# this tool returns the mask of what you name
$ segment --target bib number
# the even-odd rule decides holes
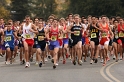
[[[38,41],[40,41],[44,40],[44,36],[38,36]]]
[[[81,35],[80,34],[80,31],[75,31],[74,35],[77,36]]]
[[[116,35],[115,33],[115,37],[116,39],[119,38],[117,33]]]
[[[63,38],[66,38],[66,34],[63,34]]]
[[[96,36],[97,38],[96,33],[91,33],[91,38],[96,38]]]
[[[107,33],[102,33],[102,37],[107,37]]]
[[[51,40],[54,41],[58,40],[57,39],[57,37],[55,36],[51,36]]]
[[[30,39],[32,37],[28,34],[25,35],[26,39]]]
[[[11,39],[12,41],[11,36],[7,36],[6,39],[6,41],[11,41]]]
[[[124,37],[124,33],[123,32],[119,32],[119,37]]]

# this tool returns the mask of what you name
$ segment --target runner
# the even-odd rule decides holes
[[[119,42],[118,49],[120,53],[120,57],[119,58],[121,61],[123,57],[123,53],[124,41],[124,25],[123,18],[120,18],[119,20],[118,29],[119,37],[118,44]]]
[[[100,39],[100,43],[103,54],[103,58],[104,62],[103,61],[103,66],[106,65],[106,61],[108,60],[108,55],[107,57],[108,51],[108,47],[110,39],[109,40],[110,35],[114,35],[113,34],[110,28],[109,27],[108,23],[106,23],[106,16],[103,15],[102,18],[102,22],[101,20],[100,27],[102,28],[100,36],[101,36]]]
[[[39,32],[37,36],[37,40],[38,44],[36,45],[37,51],[36,55],[38,58],[39,63],[39,67],[42,67],[42,64],[46,62],[44,60],[45,56],[45,52],[46,42],[45,40],[46,36],[45,38],[46,28],[45,29],[42,21],[39,21],[38,29],[38,33]]]
[[[114,53],[116,58],[116,62],[118,62],[118,37],[119,39],[118,32],[118,20],[114,20],[113,23],[114,23],[113,30],[114,36],[113,43]]]
[[[48,39],[50,43],[49,48],[54,61],[53,64],[54,62],[53,69],[57,68],[56,67],[56,65],[58,57],[57,58],[58,54],[59,48],[60,47],[58,39],[59,35],[59,34],[61,30],[58,26],[58,20],[56,19],[54,19],[52,25],[47,31],[48,32],[47,35],[47,39]]]
[[[7,24],[7,29],[4,33],[4,37],[2,41],[4,40],[5,42],[5,46],[6,50],[7,60],[6,64],[8,65],[8,64],[12,63],[12,59],[14,47],[14,39],[17,38],[18,38],[16,33],[13,29],[12,31],[12,24],[10,23]],[[2,43],[4,43],[3,41]]]
[[[83,64],[81,63],[83,63],[81,59],[83,58],[81,58],[82,56],[82,34],[83,28],[80,22],[79,21],[80,16],[77,14],[75,14],[74,17],[74,23],[70,26],[70,30],[69,28],[71,34],[71,38],[73,42],[72,44],[73,48],[73,52],[74,50],[73,55],[73,64],[76,65],[76,55],[77,53],[78,60],[78,64],[81,65]]]
[[[26,62],[25,67],[28,68],[26,67],[30,67],[29,59],[29,55],[33,54],[32,53],[32,49],[34,44],[34,38],[33,40],[34,36],[34,33],[38,33],[38,32],[35,25],[31,23],[30,22],[30,16],[27,15],[25,18],[26,22],[22,25],[21,26],[20,30],[24,31],[23,32],[22,34],[23,40],[24,49],[25,53],[24,51]]]
[[[87,30],[89,30],[90,34],[90,39],[91,37],[90,41],[91,51],[91,60],[90,64],[94,63],[93,62],[93,59],[96,64],[98,61],[97,57],[98,58],[99,49],[98,44],[99,46],[99,30],[101,30],[100,26],[97,24],[96,18],[97,17],[93,16],[92,17],[91,20],[92,18],[92,23],[89,25],[88,26]],[[94,55],[95,55],[95,56],[94,57]]]

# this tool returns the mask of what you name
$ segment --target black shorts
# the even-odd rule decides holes
[[[113,41],[110,39],[109,44],[109,46],[112,46]]]
[[[72,46],[74,46],[80,41],[82,41],[82,37],[80,38],[72,38],[73,42],[72,41]]]
[[[42,41],[44,42],[39,42],[36,46],[36,48],[40,48],[43,52],[45,49],[46,45],[46,41]]]
[[[94,45],[99,45],[99,39],[97,38],[93,39],[90,40],[92,41],[96,44]]]
[[[114,37],[113,42],[118,43],[117,40],[119,40],[115,38]]]
[[[72,48],[72,42],[73,42],[69,37],[69,43],[68,41],[69,48]]]

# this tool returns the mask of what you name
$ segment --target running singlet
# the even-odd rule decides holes
[[[30,32],[31,26],[31,22],[27,27],[25,23],[23,26],[23,34],[22,35],[24,39],[33,39],[34,37],[34,33],[32,32]]]
[[[91,30],[90,37],[91,39],[98,38],[99,38],[99,30],[97,29],[91,25],[90,26],[90,32]]]
[[[51,30],[49,35],[51,39],[51,41],[57,41],[58,39],[59,31],[58,26],[55,31],[51,26]]]
[[[5,42],[6,42],[10,45],[14,44],[14,39],[13,30],[9,30],[11,31],[5,31]],[[6,45],[5,44],[5,46],[6,46]]]
[[[81,24],[77,26],[75,23],[71,29],[72,32],[76,32],[73,34],[71,34],[71,37],[74,38],[82,38],[82,29]]]
[[[107,31],[101,32],[101,37],[104,38],[108,38],[109,36],[109,30],[108,32],[109,28],[108,24],[106,24],[105,28],[101,23],[100,25],[102,28],[103,29]]]
[[[118,25],[118,29],[119,37],[122,38],[124,37],[124,33],[121,29],[121,27],[119,23]],[[123,30],[124,28],[124,23],[122,26]]]
[[[64,40],[66,38],[68,38],[68,34],[66,33],[64,33],[63,36]],[[67,29],[65,24],[64,26],[64,30],[66,30]]]
[[[44,39],[45,35],[44,28],[42,30],[38,30],[39,34],[37,35],[37,39],[38,43],[46,40]]]

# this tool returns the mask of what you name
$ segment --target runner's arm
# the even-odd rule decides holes
[[[38,30],[37,30],[35,25],[33,23],[32,25],[32,29],[30,29],[30,31],[36,34],[38,34]]]

